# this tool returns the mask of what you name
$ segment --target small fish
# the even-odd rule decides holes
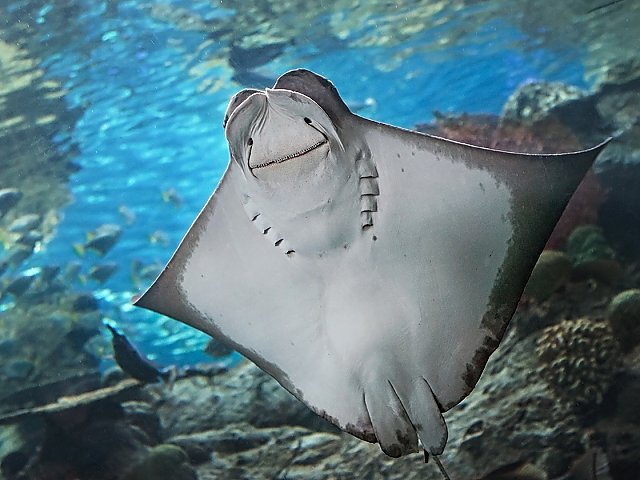
[[[5,188],[0,190],[0,218],[4,215],[19,202],[23,195],[18,189],[12,188]]]
[[[169,203],[173,205],[178,208],[182,206],[183,200],[175,188],[170,188],[161,192],[162,199],[165,203]]]
[[[375,111],[377,107],[377,103],[375,99],[371,97],[367,97],[362,101],[358,101],[348,102],[349,108],[354,112],[358,112],[369,109]]]
[[[118,207],[118,212],[122,217],[127,225],[132,225],[136,220],[136,216],[135,214],[130,208],[125,205],[122,205]]]
[[[146,265],[138,260],[133,260],[131,264],[131,279],[133,284],[138,288],[145,285],[149,282],[154,280],[159,275],[163,268],[163,265],[159,263],[154,263]]]
[[[229,65],[236,71],[245,71],[254,69],[267,63],[281,55],[290,42],[285,41],[283,42],[275,42],[268,44],[264,44],[253,46],[242,46],[234,42],[231,44],[229,52]]]
[[[57,265],[47,265],[40,268],[40,282],[44,284],[49,284],[57,277],[61,270],[61,267]]]
[[[107,323],[104,324],[110,331],[112,335],[112,345],[115,359],[117,363],[123,371],[132,377],[144,383],[155,383],[161,380],[165,380],[170,376],[168,372],[161,370],[136,349],[126,337],[112,326]]]
[[[122,234],[122,229],[120,226],[113,224],[103,224],[94,231],[87,234],[87,240],[84,245],[78,244],[74,244],[74,251],[82,257],[87,249],[92,250],[102,256],[106,254],[116,243]]]
[[[9,250],[7,258],[7,262],[15,268],[23,262],[33,254],[34,250],[34,246],[28,246],[24,245],[14,247]]]
[[[19,217],[12,222],[8,227],[7,231],[14,233],[25,233],[31,230],[33,230],[40,225],[41,221],[41,217],[36,214],[26,214]]]
[[[149,242],[154,245],[156,244],[166,248],[170,242],[168,234],[160,230],[157,230],[149,234]]]
[[[213,338],[207,343],[207,344],[204,350],[206,354],[212,357],[216,358],[220,358],[225,357],[233,353],[234,350],[229,347],[225,344]]]
[[[12,280],[8,282],[4,289],[5,292],[10,294],[17,298],[21,297],[29,288],[33,282],[36,276],[23,274],[18,276]]]
[[[37,243],[42,241],[44,237],[42,233],[36,230],[29,230],[20,237],[17,241],[19,244],[28,246],[33,248]]]
[[[91,267],[88,274],[88,278],[96,281],[101,284],[107,281],[115,272],[118,267],[117,263],[113,262],[109,262],[101,264],[95,265]]]
[[[79,281],[80,277],[80,272],[82,268],[82,264],[78,261],[73,261],[66,264],[63,275],[65,281],[70,282],[70,283]]]

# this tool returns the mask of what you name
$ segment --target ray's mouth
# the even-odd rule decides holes
[[[251,170],[262,168],[272,165],[282,163],[292,159],[300,157],[310,152],[319,148],[327,143],[327,139],[323,139],[310,146],[298,151],[273,160],[270,160],[250,167]]]

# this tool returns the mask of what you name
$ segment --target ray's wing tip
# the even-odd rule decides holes
[[[131,297],[130,302],[133,306],[141,308],[153,310],[152,302],[149,301],[149,295],[148,295],[150,288],[147,291],[141,294],[135,294]]]
[[[131,298],[130,303],[135,307],[142,308],[158,312],[161,306],[159,301],[162,297],[157,294],[157,280],[149,286],[143,293],[134,294]]]

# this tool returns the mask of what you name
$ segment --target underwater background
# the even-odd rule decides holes
[[[640,478],[640,105],[640,1],[572,0],[551,3],[538,0],[372,2],[235,1],[1,0],[0,11],[0,473],[6,479],[441,478],[437,469],[417,455],[395,461],[319,419],[257,368],[213,339],[173,320],[131,306],[131,298],[150,286],[224,173],[229,156],[221,122],[230,97],[243,87],[266,88],[290,68],[307,68],[331,79],[353,112],[376,120],[469,143],[514,151],[561,152],[588,147],[614,136],[571,202],[540,259],[508,331],[471,396],[446,414],[450,438],[442,460],[453,479]],[[132,379],[126,360],[115,361],[113,347],[131,343],[156,366],[157,378]]]

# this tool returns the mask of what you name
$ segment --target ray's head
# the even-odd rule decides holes
[[[279,79],[273,88],[264,91],[248,89],[241,91],[232,98],[226,111],[224,125],[232,159],[239,165],[248,179],[267,187],[278,187],[322,182],[324,178],[335,174],[336,168],[340,168],[340,159],[345,148],[339,134],[341,116],[349,112],[332,85],[309,71],[300,70],[290,72]]]

